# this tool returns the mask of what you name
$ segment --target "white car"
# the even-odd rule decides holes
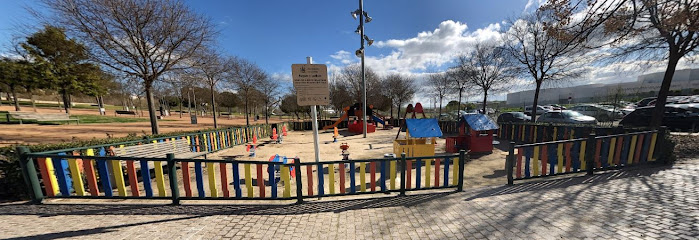
[[[536,115],[540,115],[547,112],[552,111],[540,105],[538,105],[536,111]],[[526,106],[524,110],[525,114],[529,115],[533,115],[531,114],[532,110],[532,106]]]
[[[611,121],[622,118],[624,114],[620,111],[611,109],[600,105],[592,104],[580,104],[569,109],[575,111],[576,111],[582,114],[596,118],[599,122],[607,121]]]

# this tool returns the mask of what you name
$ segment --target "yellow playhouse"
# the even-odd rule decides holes
[[[405,119],[406,127],[406,135],[405,139],[398,139],[394,140],[393,151],[398,157],[402,152],[406,153],[406,157],[435,156],[435,149],[436,139],[442,136],[442,133],[438,123],[437,119]]]

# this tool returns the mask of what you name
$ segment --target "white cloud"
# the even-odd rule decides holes
[[[278,80],[282,82],[292,82],[292,78],[291,73],[287,72],[279,72],[275,73],[272,73],[271,76],[272,79]]]
[[[343,64],[349,64],[353,62],[354,61],[353,57],[355,57],[348,52],[343,50],[340,50],[334,54],[330,55],[330,57],[341,62]]]
[[[532,11],[536,9],[540,6],[547,2],[547,0],[528,0],[527,4],[525,5],[524,12]]]

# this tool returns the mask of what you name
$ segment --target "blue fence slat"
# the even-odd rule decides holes
[[[70,191],[72,187],[72,180],[69,175],[69,171],[67,161],[65,158],[52,159],[54,167],[56,176],[59,186],[60,191],[62,196],[70,196]],[[67,153],[62,152],[58,154],[63,156]]]
[[[354,162],[350,162],[350,193],[355,193],[356,191],[355,184],[356,186],[355,177],[355,164]]]
[[[323,164],[317,164],[318,171],[318,192],[319,196],[325,195],[324,194],[324,171]]]
[[[533,151],[532,147],[527,147],[524,152],[525,156],[524,172],[525,178],[529,178],[531,175],[531,155]]]
[[[271,197],[272,199],[276,199],[277,197],[277,185],[275,177],[275,168],[274,164],[271,163],[267,165],[269,166],[268,167],[269,182],[271,189]]]
[[[140,160],[142,161],[139,161],[141,167],[140,169],[144,187],[144,191],[146,192],[146,197],[153,197],[153,193],[151,183],[150,169],[148,163],[148,161],[144,160]]]
[[[451,158],[444,158],[444,182],[443,186],[449,186],[449,180],[448,182],[449,176],[449,167]]]
[[[242,191],[240,185],[240,181],[239,166],[237,162],[235,162],[230,165],[232,165],[233,181],[233,185],[235,193],[235,198],[239,198],[238,199],[242,198]]]
[[[600,160],[601,164],[602,167],[605,168],[609,166],[608,161],[608,156],[610,148],[611,140],[610,138],[605,138],[607,139],[603,139],[602,144],[602,151]]]
[[[549,144],[547,147],[547,152],[544,154],[547,154],[547,160],[549,164],[549,175],[554,175],[556,166],[559,160],[560,162],[561,160],[562,159],[558,159],[557,152],[558,144]],[[557,130],[561,130],[563,129],[559,129]]]
[[[203,179],[203,175],[201,162],[196,162],[194,163],[195,169],[195,175],[198,193],[198,197],[200,198],[204,198],[205,196],[205,192]]]
[[[416,170],[416,184],[415,189],[420,189],[421,187],[421,163],[422,161],[418,159],[415,160]]]
[[[380,174],[381,172],[380,181],[380,185],[381,191],[385,191],[387,190],[386,185],[386,178],[387,174],[386,161],[381,161],[380,164],[380,169],[381,167]]]
[[[641,157],[640,162],[644,162],[643,163],[647,162],[648,155],[650,144],[651,139],[652,137],[652,133],[647,133],[646,135],[645,133],[643,145],[641,152]]]
[[[109,172],[107,162],[106,160],[97,160],[97,165],[99,176],[100,181],[102,185],[105,196],[109,197],[113,197],[111,181],[109,176]],[[98,154],[100,156],[105,156],[106,152],[104,148],[103,147],[99,149]]]

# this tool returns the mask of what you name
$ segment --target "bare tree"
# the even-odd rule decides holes
[[[282,100],[278,97],[279,81],[281,80],[276,79],[272,79],[269,75],[268,77],[261,79],[255,88],[261,93],[259,97],[263,105],[265,113],[265,123],[268,124],[269,114],[269,109],[273,107]]]
[[[537,10],[536,12],[522,16],[520,19],[510,22],[511,27],[504,35],[504,47],[511,57],[523,67],[521,72],[523,76],[531,78],[535,82],[536,86],[531,115],[536,117],[536,108],[542,84],[547,83],[553,83],[565,79],[571,79],[579,76],[580,72],[578,67],[582,60],[575,57],[580,57],[582,52],[581,43],[573,41],[563,41],[560,37],[549,34],[546,29],[544,23],[550,19],[550,12]],[[535,117],[532,117],[532,121],[535,121]]]
[[[233,69],[237,61],[236,57],[226,57],[222,56],[211,48],[205,48],[205,49],[196,53],[194,64],[195,74],[199,74],[203,76],[205,81],[204,82],[211,91],[211,99],[214,128],[218,128],[217,115],[216,90],[219,83],[230,75],[226,74]]]
[[[154,82],[163,74],[176,68],[182,61],[201,49],[203,45],[211,40],[215,34],[209,20],[196,13],[179,1],[159,0],[42,0],[45,6],[54,11],[55,21],[81,37],[88,45],[94,58],[100,63],[113,69],[138,78],[142,81],[146,94],[151,124],[152,134],[159,132],[153,99],[152,87]]]
[[[239,58],[234,65],[233,70],[228,74],[232,75],[226,78],[227,83],[237,90],[239,95],[244,102],[244,107],[246,122],[246,126],[249,126],[250,103],[255,100],[252,100],[256,91],[255,86],[261,81],[267,77],[267,74],[255,64],[244,59]]]
[[[439,103],[438,118],[441,117],[442,111],[442,103],[444,98],[454,93],[456,89],[452,88],[452,81],[445,71],[441,73],[434,73],[429,76],[428,84],[430,91],[430,93],[437,97]]]
[[[349,65],[342,69],[338,77],[338,84],[343,84],[347,89],[349,94],[355,102],[362,102],[361,67],[357,64]],[[365,74],[367,93],[367,101],[372,100],[376,100],[380,99],[381,93],[381,88],[382,88],[379,76],[370,68],[365,68]],[[367,107],[368,105],[371,103],[367,103]]]
[[[399,74],[389,74],[383,81],[383,94],[390,100],[391,104],[390,111],[392,119],[393,117],[393,105],[396,106],[398,118],[400,118],[400,109],[403,103],[411,101],[417,91],[415,87],[415,80],[411,77]]]
[[[458,105],[457,115],[460,116],[461,112],[461,105],[463,92],[469,90],[473,88],[471,81],[471,76],[474,74],[471,69],[467,68],[468,64],[466,63],[468,62],[466,57],[462,55],[457,58],[455,65],[448,69],[446,73],[452,84],[456,86],[456,92],[458,92]]]
[[[466,56],[466,69],[470,69],[472,73],[469,77],[473,85],[483,93],[483,113],[487,113],[486,109],[487,99],[489,92],[499,92],[506,89],[515,77],[516,71],[510,58],[504,48],[493,44],[476,43],[472,52]]]

